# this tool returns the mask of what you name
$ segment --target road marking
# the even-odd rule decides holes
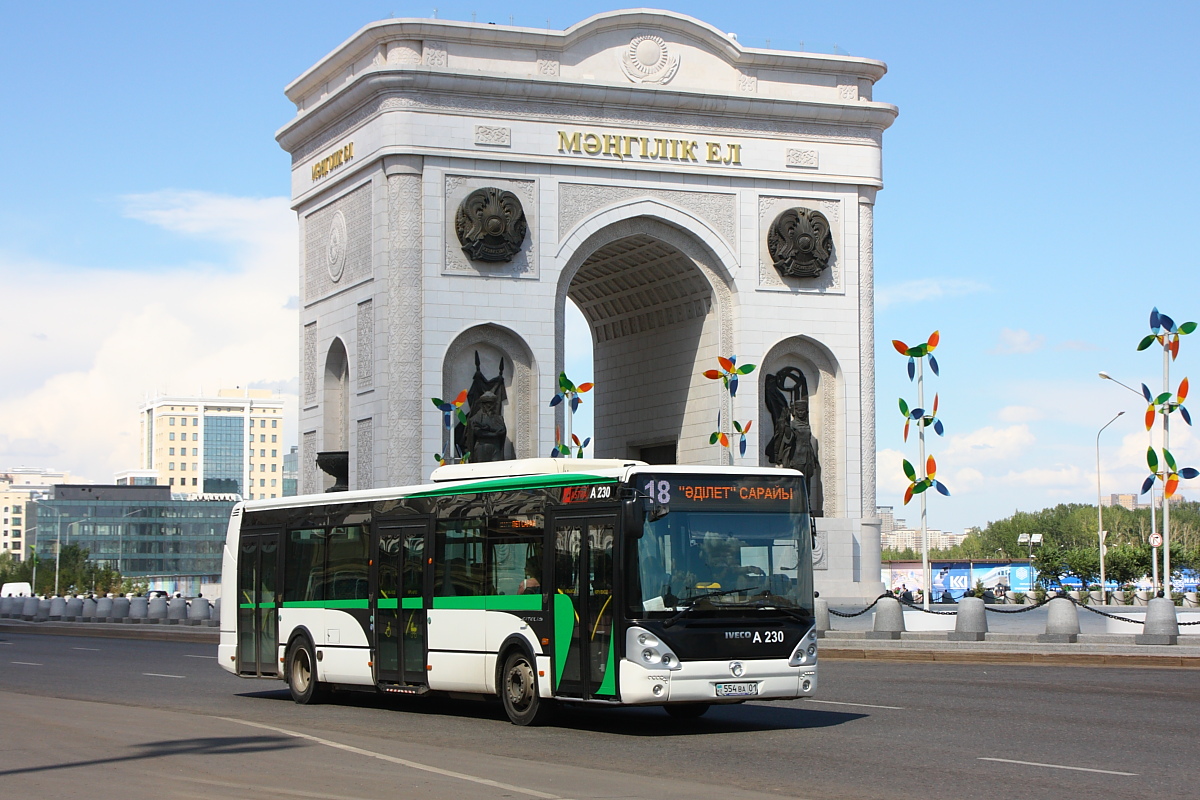
[[[167,674],[153,673],[141,673],[145,676],[184,679],[188,676]]]
[[[45,664],[34,662],[13,661],[9,663],[21,665],[39,666],[43,666]]]
[[[74,650],[85,651],[92,651],[97,652],[101,650],[98,648],[76,647],[70,648]]]
[[[218,656],[203,655],[199,655],[185,654],[184,658],[185,657],[195,658],[212,659],[216,659]]]
[[[980,760],[1023,765],[1077,771],[1123,776],[1138,776],[1138,773],[1125,772],[1083,767],[1016,760],[999,758],[980,757],[976,760]]]
[[[449,770],[371,751],[306,734],[268,725],[233,718],[219,717],[220,719],[234,723],[271,731],[311,741],[334,748],[427,772],[539,798],[543,800],[563,800],[559,796],[535,790]]]
[[[861,703],[841,702],[813,699],[811,699],[807,702],[844,706],[871,708],[893,710],[905,710],[905,708],[882,705],[865,704]]]

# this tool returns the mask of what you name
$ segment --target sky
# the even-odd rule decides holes
[[[901,115],[884,136],[884,178],[875,213],[878,502],[915,524],[917,501],[904,508],[901,458],[916,459],[916,442],[904,443],[897,398],[917,398],[891,338],[914,344],[939,329],[937,393],[946,434],[926,442],[952,495],[929,500],[928,525],[953,531],[1061,502],[1096,502],[1098,430],[1118,412],[1126,412],[1099,436],[1102,492],[1136,492],[1145,476],[1144,400],[1096,374],[1102,370],[1131,386],[1163,387],[1161,354],[1135,351],[1154,306],[1180,321],[1200,319],[1200,272],[1193,266],[1200,117],[1190,89],[1200,11],[1186,3],[1088,3],[836,2],[797,5],[697,1],[660,4],[735,33],[743,46],[842,52],[883,60],[889,68],[873,98],[898,105]],[[0,467],[54,467],[100,483],[137,464],[137,406],[157,394],[193,394],[233,386],[275,389],[290,398],[293,442],[298,368],[297,233],[287,199],[290,164],[273,136],[295,113],[282,88],[366,23],[391,16],[429,17],[559,29],[618,6],[568,2],[515,4],[338,2],[26,3],[0,0],[9,35],[0,53],[0,152],[5,153],[0,201]],[[1175,415],[1170,448],[1182,466],[1200,466],[1200,442]],[[1200,373],[1200,335],[1185,338],[1170,381]],[[577,383],[589,378],[586,352],[581,348],[567,370]],[[1200,499],[1200,483],[1180,491]]]

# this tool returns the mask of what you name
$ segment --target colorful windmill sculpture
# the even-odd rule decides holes
[[[944,425],[937,416],[939,397],[936,392],[932,409],[927,412],[924,401],[924,365],[927,358],[933,375],[940,375],[938,365],[933,353],[940,341],[939,331],[934,331],[924,343],[911,347],[899,340],[893,340],[892,344],[898,353],[908,358],[907,370],[910,381],[916,379],[918,395],[916,405],[911,407],[903,398],[899,398],[899,408],[905,419],[903,441],[907,442],[911,423],[916,422],[918,432],[920,473],[907,459],[903,460],[903,470],[910,483],[903,498],[906,505],[914,495],[920,495],[923,575],[923,605],[928,609],[930,602],[931,586],[927,516],[926,491],[931,488],[947,497],[951,493],[944,483],[936,480],[936,462],[932,455],[927,457],[925,451],[925,430],[931,426],[939,436],[944,436]]]
[[[585,448],[590,442],[590,436],[582,441],[571,431],[573,415],[582,403],[581,395],[589,391],[594,387],[594,383],[583,383],[577,386],[562,372],[559,377],[559,390],[550,401],[550,408],[566,402],[566,413],[564,417],[566,436],[560,436],[560,429],[556,426],[556,441],[551,453],[551,458],[560,456],[583,458]]]
[[[1169,498],[1174,494],[1181,479],[1189,479],[1200,476],[1200,472],[1192,468],[1178,469],[1175,460],[1169,450],[1169,431],[1170,415],[1177,410],[1187,424],[1191,425],[1190,415],[1183,405],[1188,393],[1188,380],[1184,377],[1174,395],[1170,390],[1170,364],[1178,357],[1180,337],[1195,332],[1197,322],[1176,323],[1170,316],[1160,313],[1155,306],[1150,313],[1149,322],[1151,333],[1142,338],[1137,347],[1138,351],[1146,350],[1156,341],[1163,349],[1163,391],[1155,396],[1144,383],[1141,390],[1148,403],[1145,419],[1147,430],[1151,430],[1156,414],[1162,418],[1162,465],[1166,468],[1159,470],[1160,461],[1152,446],[1148,449],[1147,461],[1151,474],[1142,485],[1141,493],[1148,492],[1157,480],[1164,483],[1164,497]],[[1166,598],[1171,596],[1170,539],[1170,503],[1165,501],[1162,505],[1163,563],[1163,587]]]
[[[431,398],[432,403],[443,413],[443,453],[436,453],[434,457],[436,462],[444,467],[452,458],[451,451],[455,449],[453,433],[453,429],[456,424],[465,424],[467,419],[462,407],[466,402],[468,394],[467,390],[462,390],[453,401],[445,401],[440,398]],[[457,463],[466,463],[470,453],[458,453],[457,458]]]
[[[734,401],[738,386],[739,377],[750,374],[757,366],[753,364],[744,364],[738,367],[735,354],[729,357],[718,357],[719,369],[709,369],[702,373],[705,378],[712,380],[721,380],[729,395],[729,413],[733,430],[739,437],[739,454],[744,457],[747,447],[746,437],[752,426],[752,420],[743,423],[734,419]],[[717,423],[717,430],[710,435],[710,444],[719,444],[728,455],[730,466],[734,463],[732,448],[732,435],[722,426],[722,415],[718,410]]]

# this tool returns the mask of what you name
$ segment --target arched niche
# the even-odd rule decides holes
[[[508,435],[518,458],[529,458],[547,454],[539,452],[536,414],[539,404],[536,396],[537,372],[532,352],[522,337],[505,327],[491,323],[470,327],[458,335],[449,346],[443,359],[442,398],[450,402],[462,391],[470,388],[475,371],[475,355],[478,351],[482,373],[488,378],[496,378],[502,360],[507,398],[503,412]],[[439,449],[442,434],[439,426]],[[437,419],[440,427],[442,418],[440,414]]]
[[[732,339],[732,286],[726,261],[694,233],[677,226],[685,220],[698,231],[706,228],[692,217],[675,221],[680,212],[646,200],[621,209],[610,209],[582,223],[568,239],[571,254],[559,277],[556,298],[556,372],[564,363],[565,308],[568,297],[580,308],[591,329],[594,347],[595,454],[600,457],[643,458],[647,453],[673,448],[677,463],[718,464],[722,453],[708,444],[708,436],[725,400],[701,375],[703,364],[716,363],[717,356],[730,351]],[[625,218],[618,215],[634,210],[641,215]],[[585,237],[581,232],[609,222]],[[556,408],[560,425],[565,411]]]
[[[325,364],[322,395],[323,419],[322,451],[348,451],[349,435],[349,362],[345,346],[340,338],[335,338],[328,349]]]
[[[838,413],[843,394],[841,371],[836,359],[827,347],[806,336],[798,335],[777,342],[764,357],[758,371],[759,409],[759,463],[763,466],[771,466],[765,451],[775,429],[766,403],[765,390],[766,378],[789,366],[798,368],[806,379],[809,392],[809,417],[813,432],[818,442],[824,517],[843,517],[846,513],[844,471],[843,466],[845,462],[844,435]]]

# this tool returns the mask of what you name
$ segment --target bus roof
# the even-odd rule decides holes
[[[249,511],[375,501],[406,497],[441,496],[461,493],[497,491],[610,482],[629,479],[635,473],[715,475],[727,476],[778,475],[786,472],[800,477],[799,471],[772,467],[744,467],[681,465],[652,465],[636,460],[606,459],[566,459],[534,458],[475,464],[442,466],[433,471],[432,483],[416,485],[294,496],[263,500],[245,501],[239,505]]]

